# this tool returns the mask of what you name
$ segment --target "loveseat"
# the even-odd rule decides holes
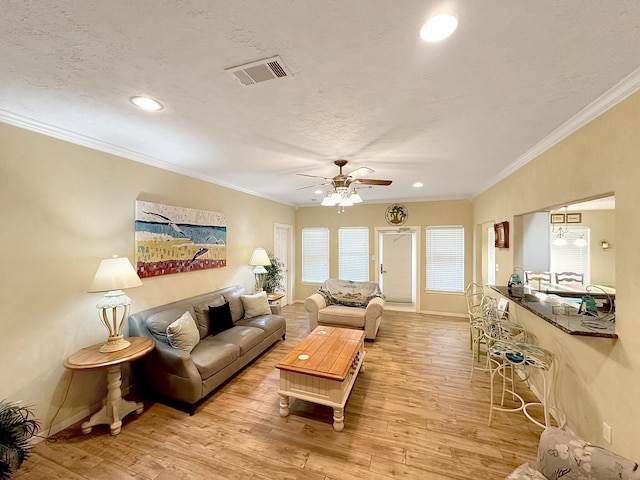
[[[640,479],[640,466],[635,462],[613,453],[603,448],[592,445],[569,431],[549,426],[541,435],[538,448],[537,469],[526,463],[520,466],[504,480],[605,480],[609,479],[628,480],[635,480]]]
[[[323,284],[319,291],[305,299],[304,306],[308,313],[310,331],[312,331],[319,325],[334,326],[348,328],[361,329],[365,331],[365,339],[374,341],[381,322],[385,301],[378,284],[374,282],[363,282],[334,279],[328,279]]]
[[[250,296],[243,287],[233,286],[152,308],[128,316],[129,335],[134,336],[146,336],[155,340],[155,350],[138,361],[141,386],[163,396],[188,404],[192,414],[199,401],[263,352],[280,338],[284,340],[286,331],[285,319],[279,315],[273,314],[264,293]],[[192,330],[196,323],[196,333]]]

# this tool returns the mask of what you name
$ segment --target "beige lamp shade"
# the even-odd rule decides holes
[[[249,265],[254,266],[264,266],[271,265],[271,263],[267,253],[264,248],[259,247],[254,249],[250,260]]]
[[[104,292],[125,289],[143,285],[141,281],[129,260],[125,257],[119,258],[114,256],[113,258],[102,260],[90,287],[89,292]]]
[[[115,256],[113,258],[102,260],[88,292],[107,292],[103,298],[97,303],[98,316],[108,331],[108,341],[100,348],[100,352],[106,353],[121,350],[128,347],[130,343],[122,336],[123,327],[128,315],[131,299],[123,293],[123,289],[137,287],[143,285],[128,258],[119,258]]]

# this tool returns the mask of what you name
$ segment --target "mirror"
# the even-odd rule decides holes
[[[514,252],[514,265],[522,266],[525,271],[550,272],[554,283],[556,273],[571,271],[583,276],[584,285],[593,284],[615,288],[615,245],[616,241],[615,208],[615,195],[607,195],[600,198],[574,202],[515,217]]]

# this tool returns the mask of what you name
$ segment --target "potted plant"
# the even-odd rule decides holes
[[[274,293],[284,288],[282,281],[283,279],[283,269],[284,265],[281,260],[276,257],[271,253],[267,253],[271,264],[266,266],[265,267],[267,271],[263,285],[263,289],[268,293]]]
[[[32,418],[33,414],[29,408],[20,406],[16,403],[12,403],[4,400],[0,402],[0,480],[8,479],[20,466],[28,456],[32,445],[30,441],[31,437],[35,434],[39,427],[39,423],[36,419]]]

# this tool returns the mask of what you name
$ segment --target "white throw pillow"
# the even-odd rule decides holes
[[[172,347],[180,349],[190,353],[200,340],[200,336],[198,328],[195,321],[189,312],[187,310],[183,315],[172,323],[167,328],[167,336],[169,343]]]
[[[266,292],[263,291],[253,295],[241,295],[241,299],[245,312],[244,318],[252,318],[261,315],[271,314],[271,310],[267,298]]]

